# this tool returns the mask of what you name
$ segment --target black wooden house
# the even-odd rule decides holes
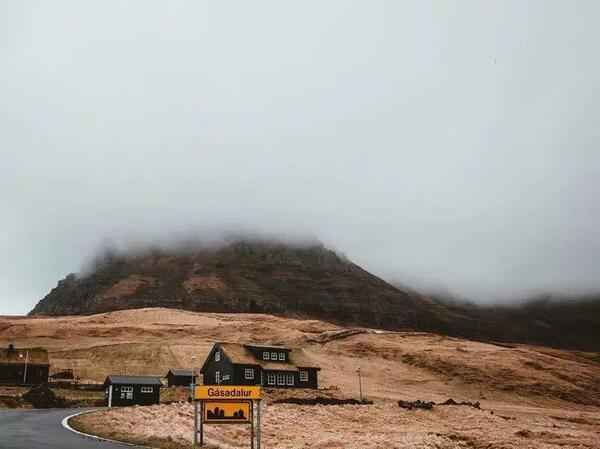
[[[320,368],[313,363],[303,350],[271,345],[259,345],[231,343],[215,343],[208,355],[200,371],[203,375],[203,384],[208,385],[258,385],[274,388],[318,388],[318,372]]]
[[[170,369],[165,377],[167,379],[167,383],[169,387],[176,386],[188,386],[193,383],[197,383],[197,374],[194,374],[192,370],[182,369]]]
[[[0,348],[0,384],[23,385],[30,385],[48,383],[49,367],[49,360],[47,350],[39,347],[33,348],[15,348],[12,344],[5,348]]]
[[[160,403],[160,389],[162,384],[160,377],[154,376],[131,376],[109,375],[104,382],[105,392],[105,399],[107,407],[118,406],[141,405],[151,405]]]

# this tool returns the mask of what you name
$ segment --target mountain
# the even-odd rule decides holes
[[[163,307],[201,312],[264,313],[282,316],[320,319],[339,324],[395,330],[408,329],[427,331],[484,341],[520,342],[591,351],[600,351],[600,296],[575,299],[546,297],[535,298],[516,305],[482,306],[434,295],[425,296],[403,286],[391,285],[319,243],[307,244],[293,244],[255,239],[234,241],[217,247],[199,247],[193,244],[174,250],[156,249],[131,253],[108,251],[96,260],[92,268],[80,275],[70,274],[36,305],[29,315],[87,315],[118,310],[152,307]]]
[[[600,294],[574,297],[560,295],[543,295],[526,299],[517,304],[493,305],[480,305],[438,296],[432,296],[433,300],[443,305],[454,314],[458,314],[462,317],[461,326],[465,326],[459,334],[472,338],[486,341],[493,340],[534,344],[576,349],[587,351],[600,351]]]
[[[205,312],[250,312],[319,318],[334,322],[392,329],[408,328],[447,329],[454,319],[446,307],[416,293],[398,289],[320,244],[298,245],[256,240],[250,241],[238,240],[217,248],[198,248],[187,250],[154,250],[129,254],[109,252],[99,259],[89,273],[82,275],[70,274],[36,305],[29,315],[84,315],[117,310],[150,307],[165,307]]]

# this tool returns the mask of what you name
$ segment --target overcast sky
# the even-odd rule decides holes
[[[600,3],[596,1],[304,1],[300,2],[102,1],[4,1],[0,6],[0,313],[25,313],[69,272],[76,271],[103,242],[166,240],[191,230],[236,226],[291,235],[312,234],[375,274],[419,288],[435,288],[486,301],[541,290],[600,290]]]

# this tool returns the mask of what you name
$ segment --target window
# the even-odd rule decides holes
[[[153,387],[151,386],[145,386],[141,387],[141,393],[153,393]]]
[[[287,385],[289,386],[293,386],[294,384],[294,375],[292,374],[288,374],[286,375],[287,381]]]
[[[133,387],[131,386],[122,386],[120,390],[120,398],[123,399],[132,400],[133,398]]]
[[[308,380],[308,371],[301,370],[299,373],[299,380],[303,382],[307,382]]]
[[[286,374],[281,373],[277,374],[277,385],[285,385],[285,375]]]
[[[268,373],[267,376],[267,384],[271,385],[275,385],[275,374],[271,373]]]
[[[268,352],[263,352],[263,360],[270,360],[270,353]]]
[[[218,349],[215,353],[215,361],[218,362],[221,360],[221,354],[219,350]]]
[[[279,360],[281,361],[285,361],[285,354],[284,352],[280,352],[279,355]]]
[[[247,379],[254,379],[254,369],[250,368],[245,368],[244,373],[244,378]]]
[[[221,382],[221,375],[220,371],[216,371],[215,374],[215,382],[216,384],[220,384]]]
[[[271,352],[271,360],[277,360],[277,353],[275,352]]]

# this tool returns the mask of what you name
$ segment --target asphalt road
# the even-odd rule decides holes
[[[81,409],[65,409],[27,410],[9,409],[0,411],[0,449],[123,449],[129,446],[99,441],[80,436],[62,427],[61,422],[65,417],[83,410]]]

